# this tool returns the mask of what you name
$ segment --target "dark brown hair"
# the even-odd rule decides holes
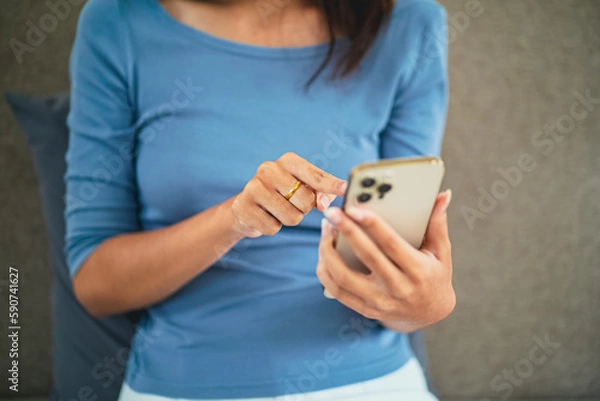
[[[373,44],[381,27],[385,22],[394,5],[394,0],[315,0],[316,4],[320,5],[325,13],[330,39],[328,51],[323,61],[307,83],[308,87],[320,75],[332,59],[335,48],[335,32],[339,32],[348,38],[351,44],[349,49],[336,60],[333,77],[345,77],[355,71],[366,54]]]

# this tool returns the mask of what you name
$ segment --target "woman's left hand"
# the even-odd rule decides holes
[[[345,213],[337,207],[326,210],[319,250],[319,261],[317,267],[317,276],[328,292],[343,304],[368,318],[378,320],[385,326],[395,331],[406,332],[417,330],[446,318],[454,309],[456,300],[452,282],[452,262],[446,210],[450,201],[451,191],[438,194],[421,249],[416,249],[403,239],[384,221],[373,213],[365,209],[351,208]],[[343,261],[334,247],[335,230],[345,237],[357,256],[372,272],[368,275],[351,269]]]

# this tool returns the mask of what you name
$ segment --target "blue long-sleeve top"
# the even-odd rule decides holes
[[[71,83],[70,140],[67,156],[66,237],[65,251],[72,276],[101,242],[115,235],[169,226],[201,212],[239,193],[261,163],[293,151],[322,169],[344,179],[355,164],[382,158],[439,154],[447,111],[447,48],[445,10],[433,0],[398,0],[391,16],[356,73],[347,78],[331,81],[332,63],[307,90],[305,84],[327,53],[327,44],[293,48],[271,48],[234,43],[199,31],[174,20],[156,0],[89,0],[81,14],[70,64]],[[406,336],[387,329],[333,300],[326,299],[315,273],[322,214],[315,209],[296,227],[284,227],[277,235],[242,240],[221,259],[166,300],[144,311],[131,349],[125,380],[136,391],[172,397],[201,398],[265,397],[324,389],[375,378],[396,370],[412,356]],[[348,39],[340,38],[335,53],[345,50]]]

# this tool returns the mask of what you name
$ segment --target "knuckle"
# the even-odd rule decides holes
[[[339,232],[343,234],[346,239],[351,240],[355,240],[357,236],[357,234],[353,226],[349,224],[347,220],[346,219],[342,219],[337,225],[336,223],[336,228]]]
[[[383,315],[378,311],[372,308],[366,308],[362,314],[364,316],[369,319],[376,320],[383,320]]]
[[[271,161],[265,161],[258,166],[256,173],[257,176],[261,177],[265,177],[272,168],[274,163]]]
[[[329,285],[330,279],[327,273],[327,269],[326,265],[324,261],[320,261],[317,263],[316,274],[318,278],[324,286],[325,284]]]
[[[432,323],[436,323],[445,319],[450,316],[456,307],[456,298],[453,291],[451,296],[447,297],[440,305],[435,308],[435,312],[431,314],[431,318],[430,319]]]
[[[385,234],[387,235],[382,236],[379,242],[381,242],[380,243],[384,249],[390,249],[390,250],[398,248],[398,245],[397,240],[394,236],[390,234]]]
[[[295,153],[291,152],[285,152],[279,159],[280,161],[285,162],[291,161],[295,159],[296,155]]]
[[[393,299],[387,296],[381,296],[376,299],[375,304],[375,310],[382,315],[385,316],[389,314],[394,311],[396,301]]]
[[[304,215],[303,214],[299,212],[295,212],[291,218],[291,224],[289,225],[295,226],[299,225],[302,221],[304,217]]]
[[[350,282],[347,275],[345,274],[341,274],[336,277],[336,281],[339,287],[343,288],[347,288],[349,286]]]
[[[271,223],[273,224],[269,224],[264,230],[263,233],[268,236],[272,236],[276,234],[280,231],[281,227],[281,224],[275,223]]]
[[[362,226],[368,229],[371,229],[376,227],[377,226],[377,222],[376,218],[369,213],[370,214],[366,214],[361,223]]]
[[[402,294],[402,299],[409,305],[413,305],[415,304],[415,300],[419,297],[417,293],[419,292],[416,287],[412,286],[409,286],[403,290]]]
[[[341,294],[341,290],[340,286],[336,283],[334,282],[330,282],[327,287],[327,290],[336,298],[340,298]]]
[[[316,268],[316,274],[320,281],[323,282],[325,266],[324,267],[324,262],[321,260],[318,261]]]
[[[404,286],[398,285],[390,285],[389,289],[391,296],[395,299],[399,300],[403,300],[407,299],[408,295],[408,291],[406,287],[405,289]]]
[[[457,300],[456,295],[454,291],[452,291],[452,295],[447,304],[448,308],[447,309],[447,313],[445,317],[449,316],[456,308],[457,304]]]
[[[452,292],[452,294],[444,304],[444,306],[442,309],[442,315],[440,320],[444,319],[451,315],[454,310],[455,310],[457,301],[454,292]]]
[[[313,178],[316,184],[320,185],[321,184],[325,181],[325,173],[320,170],[315,169],[313,172],[314,177]]]
[[[360,313],[365,317],[375,320],[383,320],[384,316],[382,314],[372,302],[368,302],[370,303],[365,303],[361,309]]]
[[[298,205],[298,208],[304,216],[305,215],[307,214],[315,207],[307,202],[303,202]]]
[[[421,289],[428,281],[426,272],[424,272],[425,269],[418,268],[411,272],[412,285],[408,288],[405,289],[405,298],[410,298],[417,289]]]
[[[302,221],[303,217],[302,213],[297,212],[293,212],[293,213],[286,214],[283,219],[282,223],[287,226],[297,226]]]
[[[306,187],[304,187],[304,189],[301,198],[300,196],[301,209],[305,214],[311,211],[316,205],[316,194],[310,189]]]
[[[257,192],[261,189],[262,185],[258,179],[254,178],[250,180],[249,180],[245,186],[244,191],[253,194]]]

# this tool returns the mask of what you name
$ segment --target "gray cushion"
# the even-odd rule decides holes
[[[39,183],[45,222],[49,240],[49,248],[53,273],[52,304],[53,400],[94,399],[110,401],[117,399],[123,377],[123,370],[117,360],[115,369],[107,368],[106,363],[116,359],[129,349],[129,344],[135,328],[135,315],[123,315],[100,319],[93,318],[80,306],[74,295],[63,251],[65,226],[63,216],[65,187],[63,179],[68,138],[66,119],[69,108],[69,97],[66,92],[58,95],[46,97],[35,95],[6,94],[6,98],[27,138]],[[85,395],[94,392],[98,397]]]

